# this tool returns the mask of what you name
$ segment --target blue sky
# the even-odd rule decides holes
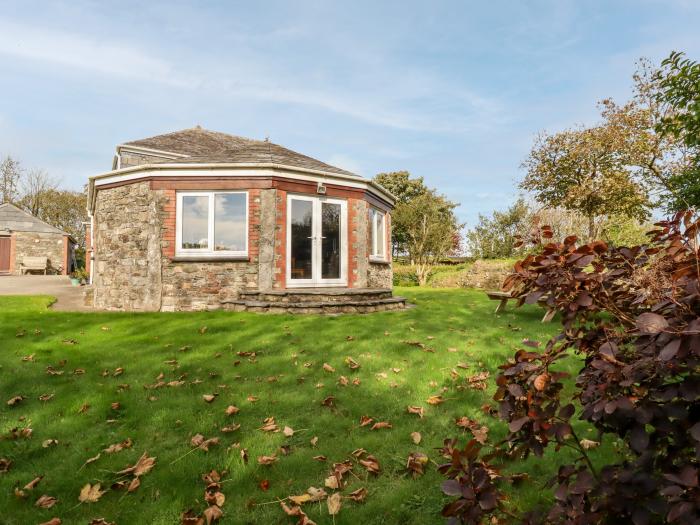
[[[691,58],[700,59],[700,0],[550,1],[361,1],[215,2],[171,0],[167,2],[91,1],[40,2],[0,0],[0,154],[18,156],[26,167],[44,168],[70,188],[79,188],[89,176],[109,170],[115,144],[195,125],[254,138],[263,138],[370,177],[381,171],[410,170],[460,204],[459,217],[472,226],[478,214],[504,207],[518,197],[517,182],[524,175],[519,167],[538,131],[551,131],[596,120],[595,101],[610,96],[621,100],[629,97],[634,61],[642,55],[658,62],[672,50],[685,50]]]

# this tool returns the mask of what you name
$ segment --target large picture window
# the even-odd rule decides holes
[[[216,257],[247,256],[248,208],[248,192],[215,192],[181,192],[177,194],[176,254],[180,255]]]
[[[371,249],[370,258],[375,260],[386,261],[387,257],[386,250],[386,214],[379,210],[372,208],[370,210]]]

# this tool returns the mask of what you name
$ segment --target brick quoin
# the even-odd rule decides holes
[[[277,289],[282,289],[286,288],[287,230],[287,192],[283,190],[278,190],[276,195],[275,240],[275,267],[273,281],[273,287]]]

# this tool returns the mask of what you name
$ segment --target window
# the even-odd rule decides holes
[[[176,253],[180,255],[216,257],[247,256],[247,233],[248,227],[247,192],[179,192],[177,196]]]
[[[371,249],[370,259],[385,261],[386,259],[386,214],[383,212],[373,208],[370,208]]]

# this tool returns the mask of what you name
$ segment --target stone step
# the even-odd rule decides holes
[[[350,302],[366,302],[392,298],[392,289],[372,288],[311,288],[309,289],[295,289],[262,291],[256,290],[243,291],[239,293],[239,298],[243,300],[276,303],[300,303],[304,302],[313,303],[339,303],[344,304]]]
[[[370,313],[403,309],[407,306],[404,297],[390,297],[370,300],[335,302],[319,301],[313,302],[309,301],[291,302],[263,301],[244,299],[221,301],[226,310],[265,313],[319,314],[362,313]]]

